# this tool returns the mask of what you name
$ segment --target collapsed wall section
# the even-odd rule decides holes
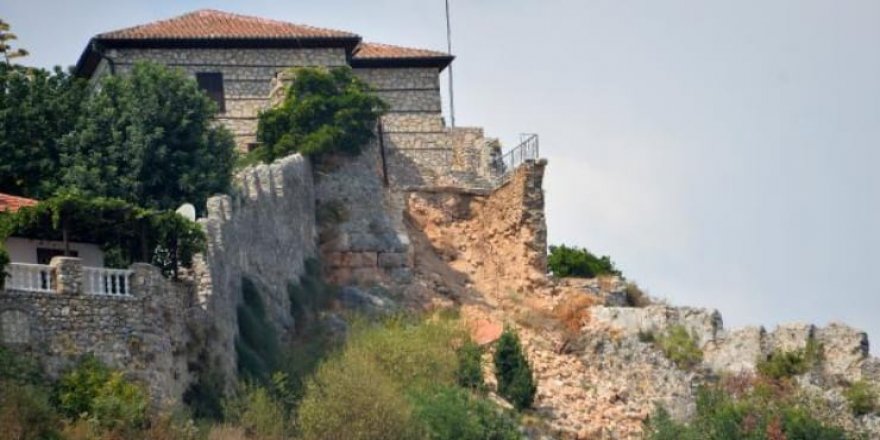
[[[406,215],[416,233],[424,236],[431,247],[431,251],[443,257],[451,267],[469,276],[474,284],[486,293],[528,292],[546,282],[547,263],[546,259],[547,237],[542,184],[546,161],[526,161],[514,172],[510,180],[493,192],[435,191],[414,191],[407,194]]]
[[[202,260],[195,265],[194,276],[197,283],[197,300],[206,313],[205,325],[210,338],[207,342],[209,361],[229,379],[235,378],[236,366],[235,340],[238,334],[237,308],[242,302],[242,280],[245,276],[254,282],[261,294],[269,319],[282,332],[293,327],[287,285],[296,281],[305,271],[305,260],[317,257],[315,214],[315,197],[311,167],[307,159],[299,155],[292,155],[268,165],[262,164],[246,168],[236,175],[237,190],[231,195],[222,195],[209,198],[207,205],[207,217],[199,220],[207,233],[208,245]]]

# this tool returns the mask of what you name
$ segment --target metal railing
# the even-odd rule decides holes
[[[539,139],[537,134],[523,134],[519,145],[493,161],[492,166],[494,173],[499,177],[499,184],[505,183],[516,169],[525,162],[531,160],[537,160],[539,156]]]
[[[105,268],[83,267],[83,289],[85,294],[115,296],[131,296],[131,277],[134,273],[130,270],[112,269]]]
[[[16,290],[30,292],[55,292],[55,285],[54,268],[47,265],[17,263],[8,264],[5,269],[8,276],[5,282],[5,288],[11,290]]]

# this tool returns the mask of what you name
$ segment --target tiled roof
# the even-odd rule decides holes
[[[203,9],[168,19],[100,34],[96,37],[101,40],[177,39],[243,39],[338,38],[359,38],[356,34],[340,31],[290,23],[257,17],[236,14],[208,9]]]
[[[0,212],[8,211],[13,212],[18,211],[21,207],[37,205],[38,201],[31,199],[0,193]]]
[[[428,58],[447,58],[450,56],[446,53],[437,51],[404,47],[377,43],[361,43],[355,51],[354,58],[359,59],[405,59]]]

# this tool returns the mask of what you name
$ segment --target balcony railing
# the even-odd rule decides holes
[[[527,161],[532,160],[537,160],[539,157],[539,140],[537,134],[523,134],[519,145],[492,162],[492,167],[499,180],[499,185],[507,182],[514,171],[521,165]]]
[[[127,270],[87,267],[83,267],[83,287],[84,293],[95,295],[124,296],[131,296],[131,279],[133,271]]]
[[[44,293],[60,293],[63,289],[58,285],[57,276],[58,268],[48,265],[43,265],[19,263],[10,263],[5,269],[8,276],[5,283],[5,290]],[[132,296],[132,279],[134,272],[130,270],[88,267],[79,267],[81,279],[80,293],[91,295],[98,295],[120,297],[127,297]]]
[[[7,265],[5,269],[8,276],[5,283],[6,289],[33,292],[56,292],[54,269],[53,267],[46,265],[16,263]]]

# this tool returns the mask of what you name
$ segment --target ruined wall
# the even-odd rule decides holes
[[[470,276],[475,284],[486,287],[495,293],[528,292],[546,282],[546,250],[547,242],[542,183],[546,161],[529,161],[523,164],[506,184],[493,192],[417,191],[409,193],[406,208],[407,216],[418,233],[424,235],[436,252],[448,261],[451,267]]]
[[[205,229],[208,239],[208,248],[202,260],[197,262],[193,276],[198,286],[197,298],[199,306],[205,310],[207,318],[204,324],[211,337],[207,347],[210,360],[230,379],[236,371],[235,338],[238,333],[237,308],[241,301],[242,276],[250,278],[260,290],[269,317],[281,332],[293,326],[287,289],[288,283],[297,281],[304,272],[304,261],[316,257],[315,197],[311,167],[308,160],[299,155],[292,155],[268,165],[262,164],[244,169],[236,175],[236,191],[231,195],[216,196],[209,199],[207,205],[207,217],[199,220]]]
[[[186,323],[193,297],[191,286],[166,280],[156,268],[145,264],[137,264],[133,267],[132,296],[116,297],[69,292],[38,293],[8,290],[0,291],[0,343],[15,350],[33,354],[38,358],[50,377],[56,377],[85,354],[90,353],[108,365],[122,370],[131,378],[146,385],[154,402],[159,404],[178,402],[191,380],[187,368],[189,336]],[[65,276],[77,276],[71,271],[66,269]]]
[[[325,271],[330,281],[341,284],[354,283],[375,283],[391,280],[403,281],[407,279],[411,265],[410,244],[402,218],[403,207],[402,196],[385,185],[378,142],[373,141],[359,155],[355,157],[337,157],[322,170],[316,170],[315,194],[320,225],[320,250]]]
[[[780,325],[770,332],[761,327],[747,327],[728,331],[723,328],[721,315],[717,311],[694,308],[656,305],[642,308],[608,307],[595,307],[590,310],[593,321],[610,325],[626,335],[636,337],[640,331],[660,334],[673,325],[682,325],[696,336],[703,351],[705,364],[715,371],[734,373],[756,371],[756,362],[774,352],[787,352],[806,348],[808,341],[813,340],[820,345],[823,356],[821,372],[825,376],[848,381],[867,379],[880,383],[880,377],[872,371],[876,361],[870,358],[867,334],[842,324],[832,323],[825,327],[819,327],[809,324],[790,324]]]

